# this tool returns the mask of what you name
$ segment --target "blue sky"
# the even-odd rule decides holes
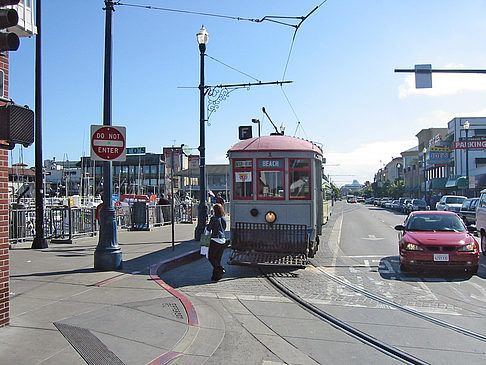
[[[433,89],[415,90],[413,74],[394,74],[394,68],[413,68],[414,64],[431,63],[434,68],[486,68],[486,2],[478,0],[367,0],[328,0],[302,24],[297,33],[285,75],[293,83],[285,86],[261,86],[233,91],[210,118],[206,131],[207,163],[225,163],[227,150],[237,141],[238,126],[251,124],[251,118],[261,118],[263,136],[274,130],[261,111],[264,106],[276,125],[285,124],[287,134],[322,143],[328,164],[326,171],[337,184],[370,180],[381,165],[417,143],[415,135],[423,128],[444,127],[453,117],[486,116],[486,77],[481,75],[433,75]],[[207,85],[240,83],[282,80],[294,32],[292,28],[269,22],[259,23],[122,6],[117,6],[114,14],[113,69],[113,125],[126,126],[128,147],[146,146],[148,152],[160,153],[164,146],[184,144],[196,148],[199,144],[199,94],[196,88],[199,82],[199,52],[195,36],[203,23],[210,35],[206,54],[252,77],[235,71],[207,57],[205,71]],[[89,125],[102,123],[104,28],[105,14],[102,0],[43,0],[43,159],[78,159],[82,155],[89,155]],[[267,15],[304,16],[323,0],[228,1],[125,0],[121,3],[146,5],[247,18],[261,18]],[[23,38],[18,51],[10,53],[10,97],[18,104],[34,107],[34,39]],[[11,152],[10,164],[22,161],[30,166],[34,165],[34,146],[26,148],[17,147]]]

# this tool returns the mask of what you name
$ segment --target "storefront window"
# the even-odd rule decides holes
[[[258,199],[285,199],[284,178],[284,159],[259,159],[258,162],[257,174],[258,178]]]
[[[234,199],[251,199],[253,196],[253,189],[252,168],[253,166],[251,158],[250,160],[234,160],[234,195]]]
[[[289,159],[289,173],[290,199],[310,199],[310,176],[311,178],[310,159]]]

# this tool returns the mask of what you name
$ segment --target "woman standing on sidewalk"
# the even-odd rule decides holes
[[[225,212],[223,207],[220,203],[213,206],[214,214],[208,223],[207,230],[211,233],[210,237],[211,237],[208,255],[209,261],[213,267],[213,271],[211,280],[217,281],[220,280],[225,272],[225,269],[221,265],[221,260],[225,245],[225,236],[224,232],[226,228],[226,219],[224,218]]]

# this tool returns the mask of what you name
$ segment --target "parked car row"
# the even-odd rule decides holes
[[[386,197],[384,198],[377,198],[373,200],[373,205],[402,212],[403,213],[408,214],[414,211],[429,210],[430,208],[424,200],[420,199],[409,198],[403,197],[395,200],[391,198]]]
[[[460,213],[459,212],[465,199],[467,198],[465,196],[449,195],[445,195],[441,197],[441,199],[437,203],[435,209],[441,211],[452,211],[456,213]]]
[[[460,209],[458,213],[457,213],[462,219],[466,225],[467,226],[472,225],[476,225],[476,211],[479,204],[479,198],[470,198],[464,200]]]

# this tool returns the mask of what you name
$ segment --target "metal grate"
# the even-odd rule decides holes
[[[94,335],[87,329],[58,322],[53,323],[63,335],[80,355],[88,365],[124,365],[124,363],[112,352]]]
[[[261,252],[239,251],[235,251],[233,250],[230,255],[229,259],[228,264],[233,265],[249,265],[253,266],[260,265],[270,266],[273,265],[280,266],[305,267],[307,263],[307,256],[304,254],[299,254],[295,255],[289,254],[267,253]]]
[[[236,222],[236,226],[233,230],[232,235],[232,249],[239,251],[250,251],[280,253],[304,254],[307,252],[308,236],[306,225],[284,224],[274,224],[274,225],[259,223],[254,223]]]
[[[231,245],[232,251],[228,264],[258,265],[301,266],[305,266],[307,261],[308,234],[306,225],[284,224],[273,224],[237,222],[232,232],[232,240]]]

